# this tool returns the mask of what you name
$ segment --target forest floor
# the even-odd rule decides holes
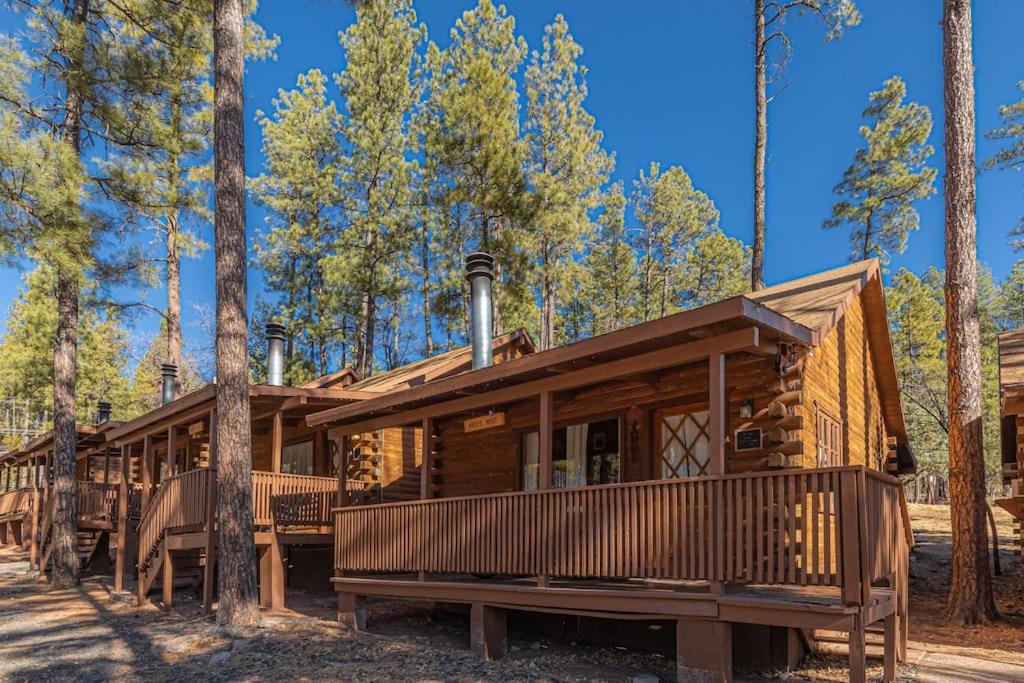
[[[467,619],[461,615],[435,611],[410,603],[373,602],[369,632],[350,632],[332,621],[336,602],[330,593],[298,593],[292,602],[298,613],[267,619],[264,628],[235,631],[222,630],[202,614],[190,590],[177,591],[175,610],[166,613],[152,606],[135,607],[111,596],[109,576],[87,576],[76,590],[52,591],[41,581],[27,577],[25,554],[0,548],[0,680],[55,680],[236,681],[328,680],[563,681],[586,680],[631,681],[674,680],[675,664],[672,658],[613,647],[583,646],[558,637],[527,636],[512,624],[510,636],[513,651],[500,662],[482,662],[468,651]],[[899,668],[900,681],[1024,681],[1024,615],[1020,591],[1021,573],[1007,552],[1004,558],[1004,576],[996,579],[996,596],[1006,619],[994,625],[964,629],[945,626],[940,618],[948,579],[948,507],[914,506],[911,515],[918,542],[912,561],[911,644],[908,663]],[[818,655],[809,658],[797,672],[754,675],[737,674],[736,680],[847,680],[844,655]],[[872,660],[868,672],[875,681],[881,674],[880,661]],[[645,637],[652,642],[666,635],[653,630]],[[1002,520],[1002,539],[1009,538],[1008,521]]]

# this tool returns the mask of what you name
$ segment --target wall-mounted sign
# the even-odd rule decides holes
[[[737,430],[735,434],[735,440],[734,451],[740,451],[758,450],[762,448],[762,428],[753,428]]]
[[[484,430],[506,425],[506,413],[502,412],[496,412],[490,414],[471,418],[464,420],[464,432],[472,432]]]
[[[188,433],[190,437],[197,437],[205,432],[205,423],[201,421],[193,423],[188,426]]]

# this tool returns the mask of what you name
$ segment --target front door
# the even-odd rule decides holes
[[[662,479],[700,476],[709,474],[710,460],[709,411],[705,409],[700,410],[684,407],[675,407],[656,411],[655,416],[655,433],[657,437],[657,450],[656,467]]]

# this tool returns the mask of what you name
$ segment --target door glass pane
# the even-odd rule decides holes
[[[660,446],[661,470],[662,478],[691,477],[708,474],[710,447],[708,430],[709,420],[709,413],[705,410],[699,411],[675,413],[667,411],[658,418],[661,424],[660,434],[661,440]]]
[[[313,475],[313,441],[310,440],[284,446],[282,452],[282,472],[285,473],[303,475]]]

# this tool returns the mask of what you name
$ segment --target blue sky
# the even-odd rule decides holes
[[[539,46],[544,26],[559,12],[565,15],[589,69],[589,106],[605,136],[605,147],[618,155],[615,177],[629,184],[650,161],[683,166],[718,207],[724,231],[749,243],[752,230],[752,3],[747,0],[645,2],[632,12],[609,0],[509,0],[505,3],[531,48]],[[786,24],[795,49],[769,109],[766,280],[772,283],[845,263],[848,255],[847,232],[820,229],[834,202],[832,190],[861,140],[857,131],[868,94],[894,73],[905,78],[909,98],[930,107],[934,118],[932,164],[940,169],[939,194],[920,204],[921,228],[891,266],[919,270],[943,264],[941,6],[939,1],[858,0],[864,20],[840,40],[825,44],[820,24],[809,17],[794,17]],[[247,171],[254,176],[261,170],[260,140],[254,112],[267,109],[278,88],[292,88],[298,74],[315,67],[331,73],[344,67],[337,36],[354,18],[354,10],[342,0],[264,0],[257,16],[266,29],[282,38],[275,61],[250,65],[246,75]],[[1024,22],[1024,1],[988,0],[974,3],[974,35],[980,163],[998,147],[982,134],[999,124],[997,107],[1020,98],[1017,82],[1024,79],[1024,65],[1019,52],[1019,31]],[[981,173],[978,182],[979,257],[1001,278],[1018,257],[1007,248],[1007,234],[1024,211],[1024,175],[1006,171]],[[183,265],[186,337],[196,337],[192,305],[213,305],[213,260],[211,253]],[[430,0],[415,5],[433,40],[445,45],[455,18],[476,0]],[[0,311],[6,311],[22,276],[17,269],[0,269]],[[137,341],[157,328],[158,320],[143,318],[135,322]],[[11,31],[21,20],[5,9],[0,15],[0,31]],[[259,209],[249,206],[250,235],[263,223]],[[259,273],[250,275],[251,298],[261,289]],[[164,292],[152,291],[147,300],[160,305]]]

